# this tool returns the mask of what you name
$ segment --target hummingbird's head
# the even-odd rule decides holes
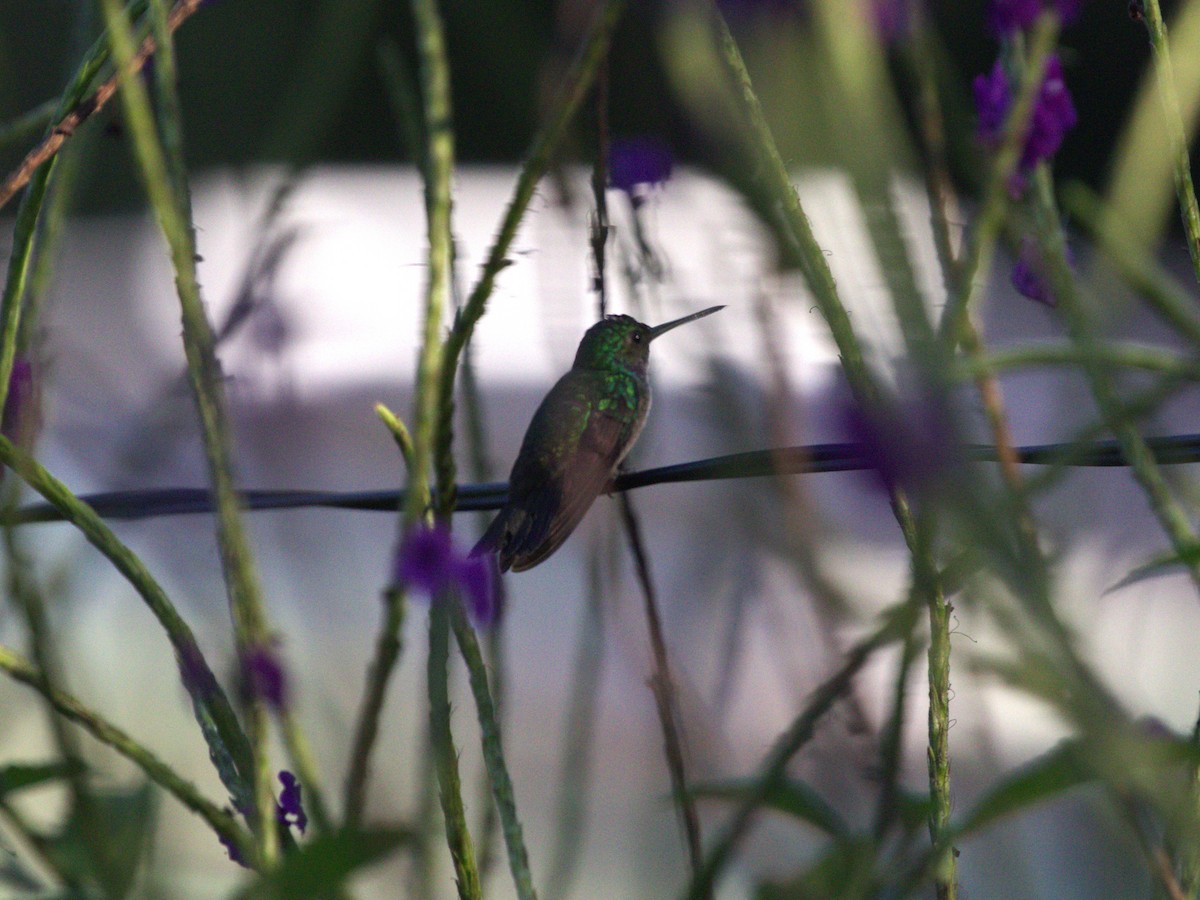
[[[585,334],[578,349],[574,364],[574,368],[593,369],[624,368],[644,375],[648,366],[650,342],[656,338],[678,326],[713,313],[724,307],[717,306],[653,327],[640,322],[627,315],[609,315],[591,327]]]
[[[654,329],[626,315],[609,315],[591,327],[584,335],[577,352],[573,367],[588,369],[610,369],[616,367],[644,373],[648,364],[650,342]]]

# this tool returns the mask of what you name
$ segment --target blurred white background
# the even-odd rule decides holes
[[[380,401],[407,417],[424,277],[425,232],[420,181],[408,169],[324,169],[305,176],[272,229],[291,240],[271,277],[258,279],[252,316],[222,345],[241,485],[248,488],[394,489],[402,472],[392,441],[371,410]],[[654,487],[636,492],[681,693],[692,776],[704,780],[748,774],[876,611],[903,596],[907,559],[885,501],[864,475],[797,477],[824,566],[855,604],[841,620],[817,611],[785,553],[782,493],[771,479]],[[507,580],[505,741],[536,876],[544,884],[553,859],[568,704],[582,633],[601,642],[602,661],[590,784],[568,784],[586,810],[587,831],[573,897],[674,897],[686,882],[686,854],[672,805],[652,696],[645,619],[612,501],[602,497],[578,533],[545,565]],[[798,277],[772,274],[772,251],[739,199],[702,175],[682,172],[647,205],[647,225],[666,277],[630,295],[614,248],[611,309],[654,323],[720,302],[728,309],[654,344],[655,408],[631,463],[639,468],[770,446],[770,373],[760,311],[765,299],[778,317],[768,333],[786,361],[790,444],[835,439],[839,390],[835,353]],[[40,458],[76,492],[204,484],[204,467],[183,375],[178,308],[165,247],[147,216],[74,221],[45,325],[47,408]],[[1200,606],[1184,578],[1166,577],[1107,594],[1108,587],[1166,545],[1128,474],[1117,469],[1073,473],[1038,506],[1058,562],[1063,602],[1087,655],[1131,712],[1189,731],[1196,715],[1200,668],[1194,649]],[[396,537],[395,515],[314,510],[248,516],[271,615],[331,799],[338,799]],[[44,580],[62,579],[55,614],[71,689],[200,783],[210,798],[224,799],[179,686],[168,644],[129,586],[67,526],[37,525],[27,530]],[[473,342],[492,459],[504,479],[531,414],[596,316],[587,246],[587,185],[581,174],[573,207],[544,184]],[[1084,791],[960,847],[963,894],[966,898],[1127,896],[1145,889],[1132,846]],[[956,603],[951,746],[956,807],[963,810],[992,777],[1049,748],[1065,731],[1047,711],[971,674],[963,661],[995,644],[987,623]],[[232,668],[228,620],[210,517],[192,515],[116,525],[189,618],[219,673]],[[859,330],[886,371],[896,344],[889,302],[851,192],[836,175],[816,173],[798,179],[802,198]],[[264,235],[260,222],[278,173],[202,178],[195,192],[202,284],[213,321],[225,321]],[[373,767],[369,818],[394,822],[411,816],[423,767],[425,607],[414,601]],[[165,897],[222,897],[242,876],[200,821],[166,798],[155,866]],[[796,768],[854,823],[869,823],[874,796],[872,744],[839,708]],[[1018,443],[1069,439],[1092,415],[1083,382],[1058,368],[1005,377],[1006,396]],[[458,281],[470,289],[516,176],[511,169],[465,169],[456,178]],[[797,870],[818,843],[804,828],[766,813],[718,896],[747,897],[757,877]],[[993,346],[1061,336],[1054,312],[1015,295],[1002,262],[985,291],[985,330]],[[0,681],[1,760],[36,760],[49,746],[43,712],[28,689]],[[455,724],[474,822],[484,796],[473,704],[457,672]],[[910,246],[933,308],[941,302],[923,198],[905,192]],[[903,775],[915,790],[925,785],[923,663],[914,670]],[[612,546],[617,578],[604,599],[600,628],[587,617],[587,559],[596,545]],[[885,653],[857,683],[857,696],[873,728],[885,717],[895,656]],[[385,864],[362,877],[363,896],[403,897],[400,867]],[[1195,430],[1196,406],[1185,394],[1158,423],[1162,432]],[[91,757],[121,783],[136,773],[90,743]],[[512,895],[502,857],[490,873],[488,896]],[[1157,340],[1162,335],[1126,310],[1119,330]],[[710,836],[728,812],[720,803],[701,804],[704,830]],[[616,210],[616,247],[629,247],[628,221]],[[21,645],[18,623],[4,616],[3,640]],[[474,536],[478,517],[462,515],[456,528]],[[442,865],[444,896],[454,893],[448,866]]]

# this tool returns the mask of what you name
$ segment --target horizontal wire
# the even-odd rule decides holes
[[[761,477],[784,474],[814,474],[868,469],[873,466],[861,443],[826,443],[746,452],[619,474],[611,489],[617,492],[659,484]],[[211,513],[214,509],[211,492],[203,488],[169,488],[88,494],[80,498],[107,519],[134,520],[166,516]],[[239,493],[245,509],[254,511],[313,508],[395,512],[404,501],[403,490],[332,492],[304,490],[249,490]],[[1116,441],[1104,440],[1087,443],[1055,443],[1014,448],[1021,463],[1081,467],[1118,467],[1128,463]],[[1200,434],[1148,437],[1147,443],[1159,463],[1165,465],[1200,462]],[[499,510],[507,498],[507,482],[460,485],[457,490],[456,512]],[[61,521],[61,513],[47,502],[25,506],[0,521],[11,525]],[[996,461],[997,454],[994,446],[974,444],[965,447],[969,459],[976,462]]]

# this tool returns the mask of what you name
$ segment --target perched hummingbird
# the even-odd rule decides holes
[[[545,560],[568,538],[595,500],[611,483],[617,468],[639,437],[652,401],[647,373],[650,342],[676,327],[719,311],[724,306],[715,306],[652,328],[626,315],[609,315],[585,332],[571,369],[555,384],[535,412],[510,475],[508,499],[471,554],[495,551],[500,571],[524,571]]]

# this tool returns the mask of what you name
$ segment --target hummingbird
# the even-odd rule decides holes
[[[650,342],[675,328],[721,310],[724,306],[716,306],[652,327],[626,315],[608,315],[587,330],[579,346],[572,367],[549,391],[531,420],[510,475],[507,501],[473,550],[471,556],[494,551],[500,571],[527,571],[551,555],[571,534],[598,496],[609,487],[618,467],[637,440],[650,409],[651,394],[648,376]]]

